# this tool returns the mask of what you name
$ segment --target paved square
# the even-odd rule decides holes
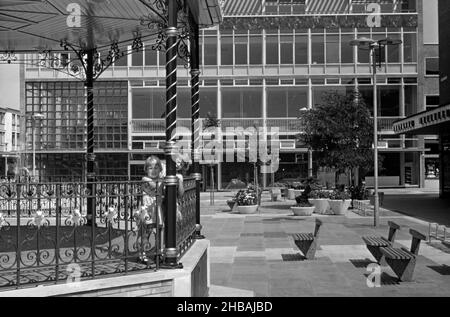
[[[370,288],[367,281],[372,271],[367,268],[376,261],[366,247],[361,237],[366,235],[386,236],[388,231],[387,221],[392,220],[401,225],[402,229],[397,233],[396,246],[410,249],[411,243],[409,227],[428,234],[428,223],[415,218],[388,211],[381,218],[381,225],[377,228],[373,228],[373,219],[349,212],[347,216],[327,216],[297,217],[292,216],[289,208],[292,202],[278,202],[276,206],[263,194],[263,203],[257,215],[242,215],[230,212],[223,198],[213,206],[203,198],[210,196],[203,194],[202,213],[203,232],[211,242],[210,254],[212,291],[210,296],[267,296],[271,297],[328,296],[450,296],[450,248],[442,243],[436,242],[430,244],[425,241],[421,244],[413,282],[399,282],[394,272],[388,266],[380,268],[380,287]],[[292,240],[291,234],[314,231],[314,217],[319,217],[324,223],[320,233],[319,244],[315,261],[306,261]],[[231,193],[219,193],[215,196],[228,198]]]

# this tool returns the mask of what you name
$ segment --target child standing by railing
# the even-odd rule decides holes
[[[142,239],[145,237],[148,243],[154,227],[158,230],[160,229],[160,234],[159,236],[161,245],[164,245],[164,227],[163,208],[162,204],[163,200],[164,186],[164,171],[163,166],[159,158],[155,156],[150,156],[145,163],[145,175],[142,179],[143,183],[143,206],[148,216],[142,225],[144,226],[144,232]],[[146,256],[144,248],[143,247],[140,258],[140,261],[147,264],[149,259]],[[158,250],[159,246],[155,245],[156,250]],[[157,231],[156,230],[155,236],[156,238]]]

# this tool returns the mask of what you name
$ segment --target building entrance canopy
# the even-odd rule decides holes
[[[436,134],[440,132],[444,127],[450,123],[450,105],[445,105],[447,106],[442,106],[435,109],[416,114],[402,120],[395,122],[393,126],[394,132],[397,134],[401,134],[412,133],[424,135],[431,134]]]
[[[143,40],[147,38],[156,37],[167,22],[167,9],[165,1],[159,0],[19,0],[1,0],[0,5],[0,51],[18,53],[35,51],[63,51],[61,43],[67,43],[76,49],[85,50],[96,49],[97,51],[110,50],[111,45],[116,43],[120,46],[130,45],[138,38]],[[221,11],[217,0],[186,0],[184,5],[191,13],[197,25],[204,26],[211,26],[221,21]],[[183,20],[181,14],[178,20]],[[188,21],[179,21],[180,24]]]

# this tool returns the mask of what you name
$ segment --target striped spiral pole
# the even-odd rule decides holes
[[[167,176],[165,180],[166,192],[165,207],[166,205],[165,229],[165,254],[163,268],[175,269],[182,268],[182,264],[178,262],[177,238],[176,225],[177,191],[177,186],[178,180],[176,176],[176,165],[173,159],[173,155],[175,151],[175,135],[171,136],[176,129],[177,119],[177,64],[178,38],[177,21],[178,5],[176,0],[167,0],[168,11],[168,26],[166,30],[166,34],[167,38],[166,43],[166,144],[165,151]]]
[[[200,147],[201,130],[200,117],[200,94],[199,89],[200,85],[199,54],[199,28],[191,14],[190,19],[192,26],[192,33],[190,39],[191,63],[191,91],[192,113],[192,149],[193,173],[191,176],[195,178],[196,182],[196,239],[203,239],[205,238],[201,233],[202,225],[201,227],[200,212],[200,191],[202,176],[200,169],[200,162],[201,158]]]
[[[89,195],[87,199],[87,224],[92,225],[94,221],[95,205],[95,196],[94,189],[95,175],[94,166],[95,162],[94,145],[94,93],[93,89],[94,79],[94,51],[90,49],[87,53],[86,74],[86,82],[85,84],[87,92],[87,143],[86,164],[87,172],[86,176],[87,180],[87,188],[89,192]]]

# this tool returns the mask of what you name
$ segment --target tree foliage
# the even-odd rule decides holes
[[[315,158],[320,166],[332,168],[336,169],[337,173],[341,174],[358,167],[363,170],[368,172],[373,166],[373,121],[371,114],[362,97],[359,93],[355,91],[344,96],[334,92],[327,93],[323,98],[324,102],[305,112],[299,118],[304,129],[304,133],[299,136],[300,140],[315,152]]]

